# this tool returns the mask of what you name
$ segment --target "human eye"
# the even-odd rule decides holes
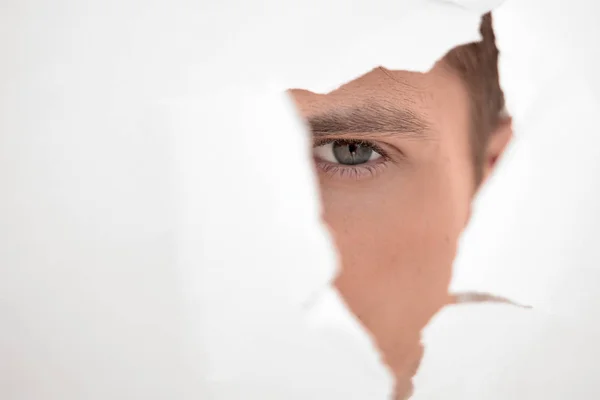
[[[376,142],[348,139],[325,139],[315,143],[313,153],[317,168],[332,177],[339,178],[361,179],[372,177],[383,168],[388,160],[387,154]]]

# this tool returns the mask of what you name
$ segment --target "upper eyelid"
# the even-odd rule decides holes
[[[313,144],[313,148],[318,147],[335,142],[358,143],[360,143],[368,145],[375,151],[379,154],[386,159],[390,159],[389,153],[374,141],[361,139],[347,139],[325,138],[323,139],[315,139]]]
[[[373,138],[361,137],[342,138],[335,135],[324,137],[313,137],[313,148],[337,141],[346,142],[362,142],[371,145],[386,161],[390,161],[393,163],[407,163],[411,158],[409,148],[400,147],[397,143],[390,143],[385,140],[377,140]]]

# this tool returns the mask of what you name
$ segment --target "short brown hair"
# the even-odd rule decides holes
[[[481,41],[459,46],[447,53],[444,59],[453,70],[458,73],[465,83],[470,94],[473,120],[471,138],[473,159],[476,170],[476,182],[480,184],[482,177],[485,152],[489,137],[501,120],[505,105],[504,95],[499,83],[498,62],[499,51],[496,46],[491,13],[483,14],[480,27]]]

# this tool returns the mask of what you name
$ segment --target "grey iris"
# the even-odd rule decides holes
[[[373,152],[373,149],[360,143],[337,141],[332,145],[334,155],[337,162],[344,165],[353,165],[362,164],[368,162]]]

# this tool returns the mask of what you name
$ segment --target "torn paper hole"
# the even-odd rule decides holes
[[[477,38],[478,15],[433,2],[365,2],[351,9],[343,1],[326,5],[303,2],[287,13],[275,1],[257,11],[252,3],[155,2],[143,5],[134,1],[84,3],[64,0],[50,6],[38,1],[7,3],[2,14],[2,97],[2,183],[9,196],[3,196],[2,239],[8,251],[1,254],[3,307],[8,323],[2,334],[3,399],[142,398],[388,398],[394,389],[391,377],[367,331],[353,318],[331,286],[336,262],[328,236],[320,223],[315,180],[310,173],[308,146],[289,103],[261,92],[269,85],[327,91],[377,65],[425,71],[451,46]],[[423,47],[415,45],[409,28],[425,32],[443,26],[447,32]],[[347,22],[344,33],[329,40],[333,21]],[[375,31],[382,31],[395,52],[375,35],[369,39]],[[308,311],[301,306],[308,298],[317,299]]]
[[[387,398],[392,392],[391,378],[371,340],[331,288],[335,259],[319,219],[314,183],[310,177],[301,131],[289,106],[281,109],[282,100],[260,100],[260,89],[274,80],[308,83],[303,67],[284,63],[282,54],[270,50],[260,63],[249,63],[242,51],[262,42],[249,36],[232,46],[233,65],[244,65],[240,73],[228,70],[218,37],[240,21],[224,9],[209,12],[200,5],[158,2],[141,8],[135,2],[124,2],[116,12],[110,2],[81,5],[66,0],[50,9],[40,3],[34,14],[25,6],[14,4],[3,18],[7,51],[6,76],[11,77],[4,93],[3,131],[19,133],[4,137],[3,156],[10,164],[3,176],[9,193],[3,236],[10,251],[4,257],[3,291],[9,298],[10,328],[4,331],[9,395],[16,398],[72,398],[191,397],[300,398],[330,397]],[[477,15],[434,3],[398,2],[393,11],[370,21],[373,28],[389,17],[394,23],[386,35],[396,43],[398,62],[406,69],[428,69],[446,49],[476,37]],[[292,18],[262,16],[244,31],[255,31],[266,21],[279,21],[284,47],[299,52],[296,59],[308,59],[320,46],[292,42]],[[352,66],[353,54],[339,58],[326,46],[330,59],[345,64],[346,74],[321,80],[313,87],[332,88],[364,71],[362,65]],[[407,27],[431,30],[430,12],[449,32],[424,47],[416,46]],[[372,28],[364,22],[350,26],[366,52],[376,51],[354,26],[366,33]],[[198,20],[230,21],[208,33]],[[316,303],[307,311],[299,306],[316,293]],[[332,7],[326,28],[343,7]],[[244,98],[242,81],[255,83]],[[396,59],[383,59],[382,64],[396,68]],[[307,19],[327,16],[306,12]],[[236,89],[223,93],[224,82]],[[246,150],[260,148],[258,158]],[[347,37],[339,41],[352,50]],[[7,40],[22,37],[18,46]]]
[[[301,133],[288,108],[281,120],[259,110],[279,110],[279,100],[253,101],[263,87],[302,88],[324,93],[383,64],[387,69],[428,70],[443,53],[455,45],[476,39],[479,14],[434,2],[364,2],[349,8],[347,2],[303,3],[288,12],[274,1],[258,10],[253,3],[159,2],[144,5],[134,1],[79,2],[64,0],[48,5],[42,1],[5,2],[0,18],[2,50],[0,178],[6,195],[1,197],[3,250],[0,254],[3,328],[1,336],[2,399],[146,398],[385,398],[391,391],[390,378],[365,330],[353,319],[329,285],[336,262],[326,233],[318,223],[318,206],[306,159],[300,160],[302,144],[282,131]],[[543,371],[542,349],[556,350],[564,368],[582,372],[569,381],[541,373],[524,382],[525,367],[500,376],[492,369],[482,373],[481,362],[449,367],[417,384],[417,389],[436,388],[451,398],[449,388],[435,383],[439,376],[455,383],[448,371],[466,376],[474,370],[481,374],[459,387],[461,398],[561,398],[594,396],[594,327],[573,329],[593,311],[595,278],[593,243],[594,192],[584,182],[595,182],[595,155],[589,119],[598,110],[589,75],[558,73],[539,68],[503,81],[516,126],[566,114],[559,99],[579,99],[580,109],[567,109],[579,125],[565,124],[561,132],[577,133],[551,142],[534,137],[520,146],[519,165],[532,166],[528,151],[552,171],[519,169],[521,176],[538,179],[519,181],[537,201],[522,206],[512,219],[529,214],[527,232],[537,233],[558,210],[578,209],[560,218],[559,228],[543,239],[511,235],[523,229],[523,221],[502,232],[503,237],[516,237],[517,263],[506,263],[509,267],[553,265],[545,279],[553,290],[536,289],[536,306],[561,295],[544,310],[549,314],[569,300],[557,318],[502,332],[527,333],[516,348],[525,356],[500,365],[529,365],[522,360],[537,360],[535,371]],[[525,27],[552,20],[540,17],[537,9],[558,10],[552,5],[511,1],[506,4],[504,39],[512,37],[501,50],[512,55],[512,72],[533,64],[534,39],[522,53],[511,52],[531,36]],[[240,117],[256,128],[269,120],[274,140],[261,142],[260,159],[240,150],[258,148],[244,135],[246,124],[233,128]],[[520,326],[504,322],[526,314],[495,305],[451,308],[457,312],[479,310],[501,326]],[[537,273],[517,271],[512,282],[498,279],[493,283],[531,295],[527,282],[536,282]],[[435,345],[436,337],[430,337],[421,373],[437,363],[435,356],[461,346]],[[239,279],[226,268],[275,276],[286,285]],[[541,96],[535,86],[569,75],[573,80]],[[475,335],[471,343],[501,349],[494,336]],[[227,122],[229,136],[221,137],[202,120]],[[240,297],[198,278],[204,275],[248,295]],[[540,261],[528,243],[547,243],[554,244]],[[281,320],[269,319],[266,311],[285,306],[294,304]],[[567,170],[549,156],[557,153],[575,160]],[[233,105],[219,97],[224,86],[235,87]],[[321,291],[309,313],[297,306]],[[583,233],[584,241],[562,240],[565,231]],[[568,186],[569,197],[556,196],[557,180]],[[262,194],[245,178],[263,176]],[[550,113],[544,104],[534,107],[537,98],[555,99]],[[489,290],[468,280],[460,290]],[[577,23],[558,36],[567,45]],[[251,100],[239,100],[235,93],[249,87]],[[328,42],[334,23],[347,24]],[[274,325],[291,335],[283,338],[268,329]],[[564,274],[556,262],[573,267],[574,273]],[[564,45],[550,66],[566,58]],[[477,247],[499,255],[498,246]],[[202,317],[211,322],[211,330],[202,330]],[[423,37],[433,38],[427,46],[417,45]],[[464,321],[488,321],[473,314]],[[285,368],[303,372],[300,380]],[[514,188],[508,190],[520,199],[523,192]],[[265,352],[256,343],[282,352]],[[543,66],[548,53],[534,59]],[[556,132],[551,123],[539,131]],[[447,28],[437,40],[432,33]],[[200,96],[205,101],[185,103]]]

